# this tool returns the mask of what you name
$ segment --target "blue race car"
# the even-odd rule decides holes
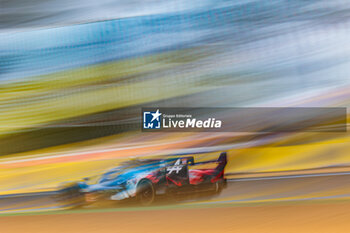
[[[152,204],[158,195],[176,195],[182,193],[209,191],[213,193],[219,193],[226,185],[226,180],[224,177],[224,170],[227,163],[227,157],[226,152],[222,152],[217,160],[195,163],[193,157],[180,157],[164,159],[151,160],[153,159],[142,160],[138,159],[129,161],[104,173],[95,184],[87,184],[88,178],[84,181],[76,183],[60,190],[59,195],[60,199],[68,199],[77,198],[84,201],[84,203],[89,203],[104,199],[119,201],[132,198],[137,200],[141,205],[148,205]],[[199,165],[210,164],[214,164],[214,168],[192,168]]]

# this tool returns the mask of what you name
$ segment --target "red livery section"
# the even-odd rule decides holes
[[[158,195],[168,195],[172,196],[184,193],[188,195],[199,192],[219,193],[226,185],[225,172],[224,172],[227,161],[227,157],[226,152],[222,152],[217,160],[214,160],[195,163],[194,157],[190,156],[184,157],[169,157],[166,159],[142,160],[131,161],[118,167],[112,169],[103,174],[96,184],[88,184],[84,182],[75,183],[59,191],[59,199],[70,199],[71,196],[84,196],[84,200],[89,203],[94,202],[101,198],[118,201],[131,198],[135,198],[143,205],[148,205],[152,204]]]
[[[195,163],[193,157],[184,157],[172,160],[174,161],[162,168],[148,175],[147,177],[153,184],[157,188],[160,186],[166,186],[167,188],[184,187],[190,188],[193,187],[199,188],[202,185],[207,187],[209,186],[215,190],[219,189],[220,191],[226,183],[226,179],[224,177],[224,170],[227,163],[227,157],[226,152],[223,152],[217,160],[208,161]],[[203,165],[205,164],[217,164],[215,168],[197,169],[191,167],[195,167],[199,165]]]

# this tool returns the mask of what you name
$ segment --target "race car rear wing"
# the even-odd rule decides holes
[[[170,162],[174,161],[174,162],[180,159],[184,161],[182,164],[187,163],[189,165],[198,165],[212,163],[217,163],[222,166],[225,166],[227,163],[227,154],[226,152],[222,152],[217,160],[211,160],[200,162],[195,162],[193,156],[184,157],[168,159],[167,161]]]
[[[211,160],[207,161],[199,162],[194,163],[194,160],[192,164],[189,165],[199,165],[203,164],[214,163],[214,162],[224,165],[228,164],[227,163],[227,154],[226,152],[222,152],[217,160]],[[193,160],[193,157],[192,158]]]

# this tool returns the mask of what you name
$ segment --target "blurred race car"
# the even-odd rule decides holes
[[[104,173],[96,183],[88,185],[86,181],[77,183],[61,190],[60,194],[66,198],[79,197],[83,196],[85,202],[90,203],[102,199],[116,200],[117,201],[132,198],[136,199],[141,205],[149,205],[153,203],[157,195],[177,195],[181,193],[204,192],[219,193],[226,185],[226,180],[224,176],[224,170],[227,163],[227,157],[226,152],[222,152],[217,160],[208,161],[195,163],[193,157],[180,157],[158,160],[133,160],[123,164]],[[198,165],[210,164],[214,164],[214,168],[205,168],[191,169],[191,167],[198,167]]]

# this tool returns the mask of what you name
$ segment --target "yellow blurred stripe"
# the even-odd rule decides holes
[[[167,69],[182,64],[175,59],[179,56],[190,56],[192,50],[184,50],[146,57],[92,66],[45,76],[34,77],[27,81],[5,85],[0,88],[0,135],[48,123],[82,115],[125,107],[194,93],[206,90],[211,87],[197,88],[197,76],[204,74],[200,71],[168,72],[162,75],[150,72]],[[132,80],[131,75],[141,75]],[[147,78],[142,76],[148,74]],[[121,81],[123,77],[127,79]]]

